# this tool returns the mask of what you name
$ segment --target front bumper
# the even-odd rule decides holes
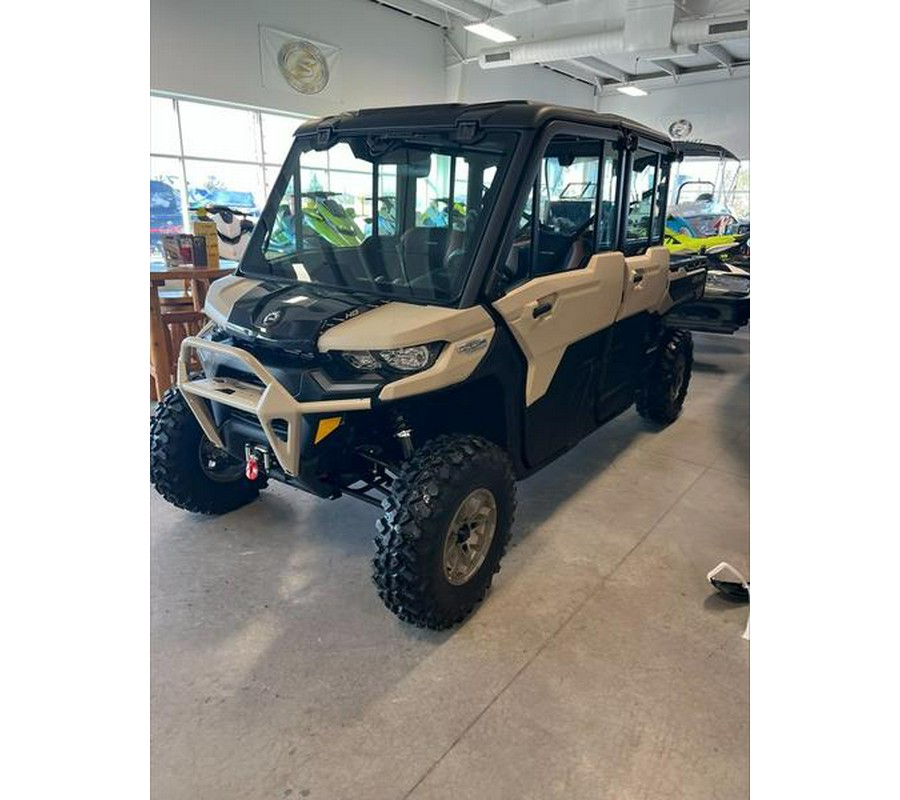
[[[304,415],[339,415],[345,412],[370,410],[371,398],[346,398],[316,401],[297,401],[259,360],[244,350],[218,342],[196,337],[188,337],[182,341],[178,365],[177,384],[207,438],[220,449],[228,449],[216,424],[210,403],[217,403],[252,417],[258,421],[271,451],[285,475],[292,478],[299,478],[301,473],[301,425]],[[258,381],[260,385],[228,377],[189,376],[188,364],[192,363],[192,351],[205,351],[236,358]]]

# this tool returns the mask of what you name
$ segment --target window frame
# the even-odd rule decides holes
[[[616,226],[611,248],[600,251],[595,248],[593,252],[613,252],[618,249],[621,226],[619,215],[622,201],[624,167],[626,153],[620,144],[623,140],[623,131],[617,128],[596,126],[562,120],[553,120],[539,129],[530,137],[523,137],[519,147],[528,149],[528,159],[519,176],[520,181],[506,208],[506,224],[491,255],[490,265],[482,276],[478,276],[475,271],[479,265],[474,265],[471,277],[477,280],[483,291],[483,296],[489,301],[496,300],[511,289],[523,285],[533,279],[533,266],[536,253],[536,228],[540,200],[539,181],[544,156],[550,142],[558,135],[571,135],[595,141],[600,144],[599,151],[604,156],[608,142],[613,153],[618,153],[618,171],[619,177],[615,200],[618,205],[614,218]],[[523,208],[529,193],[533,188],[531,230],[530,238],[532,257],[529,266],[529,275],[514,284],[500,288],[502,281],[502,266],[508,256],[520,216],[516,213]],[[602,201],[602,156],[597,156],[601,159],[598,172],[598,188],[595,199],[595,245],[599,231],[596,202]],[[503,212],[499,202],[493,212],[498,214]],[[663,152],[668,150],[662,144],[658,148]]]
[[[150,91],[150,98],[171,101],[174,107],[177,130],[178,148],[177,152],[156,151],[151,147],[150,158],[165,158],[177,160],[183,187],[181,199],[182,229],[186,231],[190,231],[191,221],[189,198],[190,186],[187,175],[188,163],[229,164],[256,167],[260,172],[264,195],[259,205],[261,211],[275,182],[270,183],[267,173],[267,168],[281,169],[283,161],[274,162],[266,159],[267,151],[263,123],[263,115],[279,116],[296,121],[297,127],[314,116],[252,106],[191,97],[172,93]],[[260,150],[259,159],[234,159],[218,157],[210,155],[185,155],[183,128],[181,116],[181,103],[188,103],[240,110],[252,113],[259,140]],[[326,164],[324,170],[330,178],[330,165]]]
[[[662,170],[666,169],[666,196],[662,205],[662,214],[667,216],[668,206],[668,175],[672,159],[668,157],[672,150],[659,142],[631,133],[624,143],[626,162],[620,187],[619,240],[620,249],[626,257],[644,254],[649,247],[661,245],[664,240],[664,224],[657,242],[653,232],[654,217],[659,200],[657,196]],[[646,238],[628,240],[627,236],[628,214],[634,152],[640,149],[656,154],[656,164],[648,224],[648,230]]]

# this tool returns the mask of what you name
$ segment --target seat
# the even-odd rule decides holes
[[[442,227],[414,227],[404,233],[400,240],[400,252],[410,284],[429,289],[437,296],[449,296],[452,290],[450,274],[447,265],[448,256],[461,245],[463,236],[462,232]]]

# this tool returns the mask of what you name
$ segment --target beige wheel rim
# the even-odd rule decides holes
[[[477,489],[469,494],[459,505],[448,528],[443,550],[443,560],[444,574],[449,583],[457,586],[465,584],[479,571],[490,549],[496,528],[497,518],[497,505],[493,494],[488,489]]]

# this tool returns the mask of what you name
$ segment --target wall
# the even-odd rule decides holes
[[[280,110],[319,115],[359,107],[440,102],[447,91],[441,30],[371,3],[354,0],[150,0],[151,89]],[[342,97],[302,96],[285,85],[262,86],[260,63],[259,24],[341,47]]]
[[[452,66],[447,72],[447,99],[451,101],[472,102],[519,99],[541,101],[563,105],[594,108],[594,93],[591,87],[540,67],[524,65],[500,69],[482,70],[476,62]]]
[[[742,160],[750,157],[749,134],[749,78],[682,86],[670,89],[651,89],[649,96],[633,98],[621,94],[600,97],[598,111],[620,114],[665,132],[672,121],[682,118],[688,119],[694,125],[691,137],[719,144],[731,150]]]

